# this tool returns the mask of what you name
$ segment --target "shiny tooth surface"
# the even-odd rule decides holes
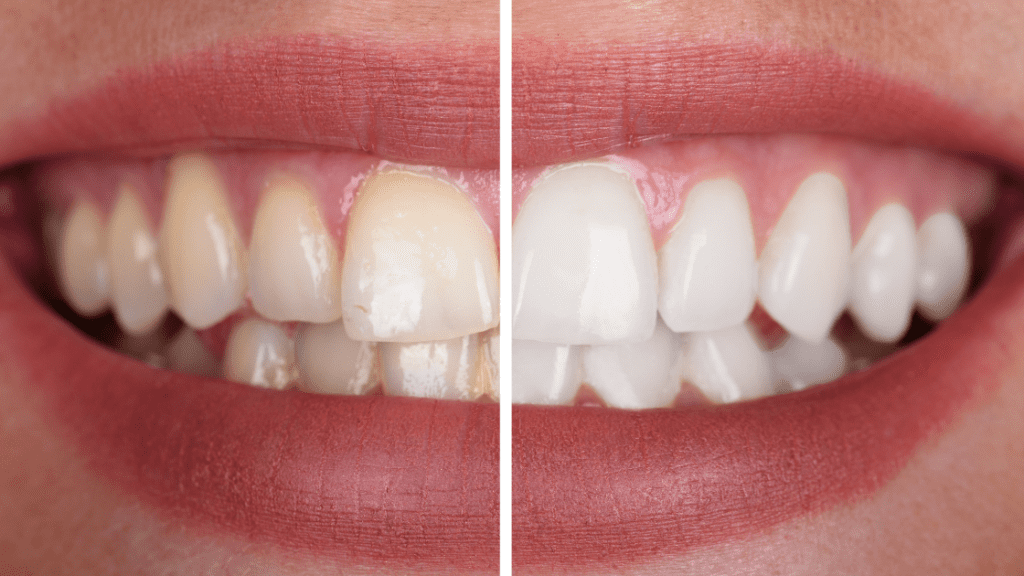
[[[376,345],[371,342],[353,340],[349,338],[341,321],[323,324],[306,324],[299,327],[295,341],[295,356],[303,378],[296,384],[300,390],[317,393],[355,395],[367,393],[377,384],[373,379],[376,359]]]
[[[775,376],[794,390],[801,390],[814,385],[830,382],[841,377],[846,372],[848,364],[848,356],[844,348],[831,337],[816,343],[808,342],[797,337],[789,337],[782,345],[769,353]]]
[[[266,388],[283,389],[296,380],[297,370],[294,355],[294,345],[282,326],[273,322],[249,317],[234,326],[229,337],[225,351],[223,365],[224,374],[227,379]]]
[[[659,320],[651,338],[643,343],[626,343],[588,346],[583,353],[584,379],[601,397],[608,406],[627,409],[638,409],[666,407],[671,405],[680,391],[683,373],[682,350],[682,336],[672,331]]]
[[[331,322],[341,317],[340,264],[336,247],[328,232],[315,199],[304,184],[290,177],[279,175],[270,179],[262,197],[254,219],[249,248],[249,292],[254,309],[265,318],[278,321]]]
[[[909,210],[901,204],[891,203],[880,208],[872,217],[853,253],[849,310],[864,334],[880,342],[894,342],[902,338],[909,326],[916,296],[917,241],[914,220]]]
[[[219,362],[209,351],[194,331],[187,327],[183,327],[174,337],[168,345],[164,352],[167,368],[175,371],[216,378],[221,376],[223,371]]]
[[[74,205],[64,224],[59,243],[59,260],[58,269],[61,287],[69,304],[82,316],[94,316],[106,311],[109,300],[109,271],[105,256],[105,226],[101,215],[97,207],[89,201],[79,200]]]
[[[552,170],[540,178],[523,204],[512,229],[512,338],[570,344],[599,344],[620,341],[642,342],[650,337],[654,329],[657,304],[657,263],[645,209],[632,178],[609,165],[594,163],[565,165]]]
[[[917,234],[919,261],[917,273],[917,306],[923,316],[933,322],[946,318],[957,308],[967,289],[970,277],[971,259],[969,239],[963,224],[957,216],[947,212],[933,214],[921,226]]]
[[[209,327],[221,320],[241,305],[246,290],[245,255],[230,208],[227,203],[225,186],[217,169],[208,157],[198,154],[186,154],[172,159],[168,169],[167,195],[160,238],[160,260],[166,277],[172,307],[187,324],[198,329]]]
[[[452,185],[431,176],[400,170],[393,170],[371,176],[363,185],[349,218],[342,277],[342,302],[345,325],[351,338],[360,340],[415,342],[445,340],[483,331],[498,324],[498,262],[493,236],[466,195]]]
[[[698,183],[690,192],[686,200],[683,213],[668,239],[658,252],[660,285],[659,290],[659,311],[664,322],[675,332],[708,331],[726,328],[743,322],[753,309],[756,296],[756,253],[749,208],[743,188],[732,179],[722,178]]]
[[[779,219],[761,254],[759,276],[759,296],[763,307],[776,321],[791,333],[813,342],[823,340],[847,303],[850,273],[851,243],[848,203],[844,185],[835,175],[819,171],[805,179],[800,185]]]
[[[447,340],[417,343],[399,343],[387,342],[379,344],[384,375],[384,389],[387,395],[455,400],[476,400],[476,365],[478,358],[478,336],[474,334]]]
[[[135,191],[130,186],[122,186],[119,197],[110,216],[107,230],[106,255],[110,276],[112,308],[119,325],[129,333],[141,333],[150,330],[163,318],[168,306],[168,297],[163,274],[158,261],[158,245],[144,208]]]
[[[684,336],[683,350],[686,364],[685,375],[689,382],[699,388],[710,401],[717,403],[727,403],[767,396],[775,393],[768,356],[762,349],[750,328],[745,324],[712,332],[689,333]]]
[[[564,405],[572,402],[578,392],[582,382],[582,348],[578,346],[564,345],[513,339],[512,344],[511,373],[512,377],[512,403]]]

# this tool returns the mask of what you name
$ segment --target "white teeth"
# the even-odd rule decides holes
[[[224,375],[231,380],[266,388],[283,389],[295,380],[297,375],[293,344],[284,329],[278,324],[254,318],[249,318],[239,323],[232,329],[224,355]]]
[[[850,298],[850,312],[863,332],[876,341],[889,343],[897,341],[905,334],[910,322],[916,295],[917,240],[914,219],[908,209],[902,205],[893,203],[882,207],[875,213],[853,252]]]
[[[59,244],[59,263],[58,268],[62,289],[69,304],[82,316],[96,316],[107,309],[109,289],[109,272],[104,254],[105,238],[104,224],[99,211],[90,201],[78,201],[74,206],[64,225]]]
[[[739,324],[748,317],[755,304],[756,258],[753,232],[746,196],[740,185],[731,179],[724,178],[700,183],[691,190],[685,204],[683,214],[669,238],[658,252],[660,280],[659,310],[665,323],[675,332],[708,331],[722,329]]]
[[[762,305],[771,316],[791,333],[813,342],[823,340],[846,304],[849,285],[851,250],[850,226],[846,192],[843,183],[833,174],[821,172],[811,175],[800,185],[776,225],[762,253],[760,263],[759,294]]]
[[[331,322],[341,317],[340,274],[337,251],[328,233],[315,200],[304,185],[292,179],[280,176],[269,182],[254,219],[249,250],[249,274],[250,294],[254,309],[268,319],[280,321]]]
[[[777,379],[784,381],[794,390],[801,390],[813,385],[830,382],[845,374],[848,362],[847,353],[833,338],[829,337],[818,343],[811,343],[796,337],[790,337],[778,348],[769,353]]]
[[[244,252],[225,194],[225,189],[217,169],[207,157],[191,153],[171,160],[160,242],[161,261],[167,280],[173,308],[192,328],[206,328],[223,319],[241,305],[246,288]]]
[[[651,339],[645,342],[590,346],[583,354],[584,380],[592,386],[608,406],[629,409],[659,408],[671,405],[680,391],[683,370],[681,345],[682,337],[668,329],[662,322],[658,322]]]
[[[432,177],[398,170],[372,176],[364,183],[350,216],[342,275],[342,300],[345,325],[351,338],[362,340],[409,342],[445,340],[483,331],[498,324],[498,265],[493,236],[468,198],[452,185]]]
[[[456,400],[476,400],[475,388],[476,364],[478,357],[478,337],[474,334],[443,341],[416,343],[380,343],[382,365],[384,370],[384,388],[386,393],[391,395]]]
[[[957,308],[967,289],[971,269],[969,239],[960,219],[949,213],[938,213],[928,218],[920,228],[917,235],[919,260],[917,282],[917,300],[918,308],[924,317],[932,321],[937,321],[946,318]]]
[[[727,403],[773,395],[776,391],[772,383],[771,368],[767,357],[746,323],[715,332],[692,333],[684,336],[684,350],[686,365],[686,376],[690,382],[699,388],[710,401],[718,403]]]
[[[512,229],[512,338],[576,344],[599,344],[620,341],[640,342],[650,338],[655,324],[657,300],[657,275],[656,258],[644,207],[631,178],[605,164],[574,164],[555,169],[541,178],[523,204]]]
[[[582,366],[580,348],[576,346],[552,344],[526,340],[513,340],[511,364],[512,380],[512,402],[534,404],[569,404],[574,400],[582,382]]]
[[[295,341],[296,356],[303,378],[298,384],[299,389],[315,393],[357,395],[369,392],[374,386],[373,374],[376,354],[375,343],[351,340],[348,336],[342,321],[326,324],[308,324],[300,328]]]
[[[113,309],[119,325],[128,333],[143,333],[155,327],[167,310],[168,298],[163,275],[158,262],[158,247],[143,206],[134,191],[129,186],[124,186],[111,214],[108,226],[106,249],[106,257],[109,267]]]

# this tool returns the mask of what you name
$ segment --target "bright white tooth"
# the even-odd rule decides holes
[[[847,198],[844,185],[834,174],[820,172],[811,175],[801,183],[776,225],[760,257],[759,296],[764,308],[776,321],[791,333],[813,342],[823,340],[847,303],[850,276],[851,242]]]
[[[225,194],[225,187],[216,168],[207,156],[196,154],[187,154],[173,158],[168,169],[167,195],[160,238],[161,263],[166,277],[172,307],[187,324],[196,329],[206,328],[218,322],[241,305],[246,289],[244,251]]]
[[[108,305],[109,287],[109,272],[104,252],[105,242],[105,231],[102,217],[97,207],[88,201],[78,200],[72,209],[64,225],[60,241],[58,270],[64,294],[69,304],[82,316],[96,316],[105,311]]]
[[[206,347],[195,332],[186,326],[181,329],[174,337],[165,350],[166,364],[169,369],[180,372],[210,377],[221,377],[222,369],[219,363]]]
[[[382,365],[384,370],[384,390],[388,395],[457,400],[475,400],[474,391],[478,353],[478,339],[476,333],[448,340],[418,343],[380,343]]]
[[[331,322],[341,317],[340,271],[337,250],[325,226],[315,199],[303,184],[291,178],[279,176],[270,181],[264,193],[254,219],[249,248],[249,283],[251,300],[256,311],[266,318],[279,321]]]
[[[296,380],[297,372],[294,356],[294,345],[283,328],[279,324],[255,318],[248,318],[233,327],[226,348],[223,362],[225,378],[266,388],[283,389]]]
[[[606,164],[582,163],[556,168],[541,177],[522,206],[512,230],[512,330],[514,339],[575,344],[600,344],[620,341],[641,342],[650,338],[655,326],[657,302],[657,263],[644,206],[631,177]]]
[[[143,333],[155,327],[163,317],[168,305],[168,298],[163,274],[158,261],[158,246],[142,204],[132,188],[124,185],[109,219],[107,234],[106,257],[109,268],[113,309],[119,325],[128,333]]]
[[[554,344],[525,340],[513,340],[511,364],[512,380],[512,403],[565,405],[571,403],[577,394],[582,382],[582,367],[581,348],[577,346]]]
[[[857,245],[853,253],[850,296],[850,311],[858,325],[865,334],[879,342],[894,342],[903,337],[909,325],[915,301],[916,290],[917,242],[913,217],[907,208],[900,204],[893,203],[882,207],[874,214]]]
[[[639,409],[665,407],[672,404],[680,390],[683,375],[682,338],[659,321],[651,338],[644,343],[628,343],[590,346],[583,352],[584,380],[592,386],[608,406],[627,409]]]
[[[675,332],[712,331],[739,324],[748,317],[755,304],[756,260],[755,245],[748,204],[743,188],[732,179],[723,178],[699,183],[689,192],[681,218],[658,253],[660,282],[659,311],[664,322]]]
[[[683,347],[686,362],[685,375],[691,383],[698,387],[709,400],[718,403],[727,403],[772,395],[777,391],[773,385],[768,356],[761,348],[750,328],[745,323],[736,326],[713,332],[690,333],[685,335]]]
[[[917,305],[923,316],[933,322],[946,318],[957,308],[967,289],[970,276],[971,262],[969,239],[966,230],[958,217],[947,212],[942,212],[929,217],[922,225],[917,234],[919,260],[917,280]]]
[[[350,340],[341,321],[331,323],[303,325],[299,330],[295,342],[296,358],[304,379],[298,383],[298,388],[305,391],[326,394],[360,395],[369,392],[376,384],[373,378],[373,371],[376,355],[375,343],[370,342]]]
[[[344,323],[349,334],[353,339],[398,342],[415,342],[445,340],[483,331],[498,324],[498,267],[496,249],[492,234],[466,195],[452,185],[433,177],[395,169],[372,176],[363,184],[349,218],[342,277],[342,300]]]
[[[796,337],[789,337],[781,346],[769,353],[776,378],[787,383],[793,390],[801,390],[813,385],[831,382],[845,374],[848,363],[847,353],[831,336],[817,343],[811,343]]]

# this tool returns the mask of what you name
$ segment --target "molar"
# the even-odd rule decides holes
[[[143,333],[155,327],[167,311],[168,297],[164,282],[164,276],[158,261],[158,246],[142,204],[134,190],[129,185],[124,185],[109,219],[106,246],[106,258],[109,269],[113,310],[118,323],[127,333]]]
[[[64,224],[59,242],[58,255],[58,273],[62,290],[69,304],[82,316],[96,316],[107,310],[110,287],[109,282],[109,272],[104,252],[105,246],[105,227],[101,213],[93,203],[85,200],[79,200],[74,205]]]

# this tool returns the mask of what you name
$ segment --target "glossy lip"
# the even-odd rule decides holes
[[[1022,265],[995,277],[971,303],[911,349],[827,386],[759,401],[718,407],[637,412],[563,407],[513,406],[513,564],[519,567],[625,567],[672,556],[763,531],[788,520],[867,497],[894,478],[921,444],[941,431],[970,402],[992,392],[1008,346],[1022,338],[1019,330],[1000,320],[1005,311],[1021,305]],[[1024,165],[1024,132],[1019,125],[999,126],[940,100],[921,88],[905,85],[837,57],[758,45],[725,45],[561,46],[517,40],[513,73],[513,153],[517,166],[536,166],[598,155],[641,142],[679,135],[719,133],[822,132],[941,148],[996,158],[1016,166]],[[573,94],[572,106],[565,105],[565,94]]]

